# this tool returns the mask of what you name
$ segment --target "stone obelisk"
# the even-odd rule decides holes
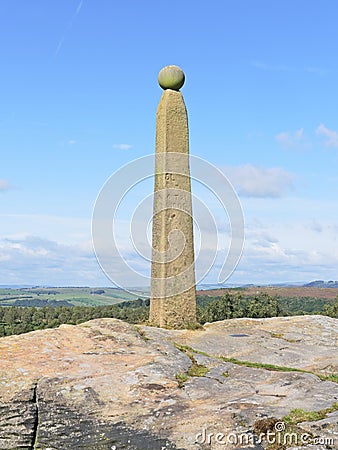
[[[179,90],[184,84],[185,76],[182,70],[176,66],[166,66],[160,72],[158,78],[159,83],[164,91],[157,109],[156,124],[155,180],[154,191],[154,203],[152,237],[152,267],[151,276],[150,323],[156,326],[172,328],[184,328],[196,323],[196,295],[194,261],[193,225],[189,160],[189,138],[187,113],[183,97]]]

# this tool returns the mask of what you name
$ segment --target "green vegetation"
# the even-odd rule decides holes
[[[190,351],[190,347],[186,346],[182,346],[174,342],[175,347],[179,350],[187,354],[190,359],[192,364],[186,373],[182,373],[176,374],[176,379],[181,389],[183,387],[185,382],[188,381],[189,377],[203,377],[208,373],[209,369],[205,366],[197,363],[192,351]]]
[[[235,293],[233,294],[227,293],[222,297],[216,297],[216,299],[210,299],[210,297],[204,296],[198,301],[197,315],[198,321],[202,324],[207,322],[211,322],[228,319],[245,317],[252,318],[274,317],[284,315],[283,310],[277,299],[266,294],[259,294],[249,297],[244,296],[240,293]]]
[[[101,289],[79,288],[57,288],[7,289],[1,288],[0,293],[0,337],[15,334],[19,334],[40,329],[53,328],[65,323],[72,324],[78,324],[95,318],[114,317],[134,324],[147,322],[149,311],[149,299],[133,298],[131,294],[118,289],[108,288]],[[338,300],[322,299],[316,299],[317,303],[312,299],[302,299],[303,311],[298,311],[300,299],[282,299],[263,293],[249,296],[245,294],[245,290],[230,290],[222,297],[210,297],[206,295],[198,296],[197,318],[199,323],[190,324],[188,328],[192,330],[199,330],[204,323],[241,317],[258,318],[292,315],[296,312],[300,314],[308,314],[310,308],[313,313],[325,314],[332,317],[338,317]],[[282,334],[272,333],[272,337],[284,339]]]
[[[326,304],[324,307],[324,314],[331,317],[336,318],[338,318],[338,295],[336,301],[332,304]]]
[[[174,346],[180,351],[187,354],[192,361],[194,362],[195,360],[193,355],[195,354],[199,354],[207,357],[211,357],[207,353],[193,349],[192,347],[185,345],[181,345],[177,343],[174,343]]]
[[[284,334],[282,333],[271,333],[271,337],[276,338],[283,338]]]
[[[331,381],[337,383],[338,383],[338,374],[320,374],[314,373],[323,381]]]
[[[178,387],[181,388],[183,388],[186,381],[188,381],[189,377],[186,373],[179,373],[177,374],[176,375],[176,379],[178,383]]]
[[[334,317],[338,317],[338,298],[334,300],[326,298],[306,297],[289,297],[278,295],[270,295],[259,291],[255,294],[248,294],[245,288],[231,288],[225,294],[219,295],[208,296],[207,292],[197,296],[198,310],[198,315],[201,323],[231,318],[244,317],[271,317],[281,315],[318,314],[324,314]],[[18,289],[0,288],[0,306],[22,306],[26,307],[33,306],[37,307],[52,306],[105,306],[125,302],[126,307],[140,301],[137,296],[121,289],[113,288],[66,287],[54,288],[37,288],[24,288]],[[148,293],[139,290],[139,297],[146,298]],[[191,324],[191,329],[195,328],[197,324]]]
[[[197,312],[199,323],[203,323],[235,318],[247,317],[248,318],[258,318],[312,314],[323,314],[332,317],[338,318],[338,295],[336,300],[307,297],[297,298],[288,298],[277,296],[272,296],[265,293],[258,293],[254,295],[246,295],[244,290],[239,290],[229,289],[225,295],[216,297],[211,297],[207,295],[197,296],[198,308]]]
[[[338,374],[322,374],[309,371],[301,369],[295,368],[264,363],[260,363],[248,361],[239,360],[235,358],[230,357],[218,356],[210,355],[205,352],[193,349],[192,347],[175,343],[175,347],[188,355],[190,359],[194,360],[193,354],[200,354],[207,357],[212,358],[218,359],[222,361],[227,362],[234,364],[252,368],[263,369],[271,371],[288,372],[292,372],[305,373],[317,376],[323,381],[330,381],[338,383]]]
[[[130,301],[137,300],[137,296],[125,291],[121,289],[109,288],[67,287],[52,288],[28,288],[14,289],[0,288],[0,306],[33,306],[37,307],[50,306],[102,306],[116,304],[122,301]],[[144,292],[140,292],[140,297],[144,296]]]
[[[253,368],[263,369],[271,371],[290,372],[297,372],[310,373],[310,372],[300,369],[270,364],[264,363],[259,363],[247,361],[238,360],[238,359],[230,357],[230,358],[222,356],[218,358],[225,362],[229,362],[234,364],[243,366]]]
[[[195,362],[194,362],[187,372],[187,375],[191,377],[201,377],[205,376],[208,372],[209,371],[207,367],[203,365],[198,364]]]
[[[122,304],[117,305],[90,307],[76,306],[69,307],[65,306],[55,307],[50,306],[38,308],[34,307],[0,307],[0,337],[15,334],[19,334],[41,329],[58,327],[62,324],[69,324],[76,325],[92,319],[101,318],[117,318],[132,323],[144,323],[148,318],[149,309],[142,300],[142,306],[131,307],[127,307]]]
[[[334,412],[338,410],[338,402],[335,402],[331,407],[327,408],[317,411],[305,411],[302,409],[294,409],[286,416],[282,418],[282,421],[286,423],[295,425],[301,422],[310,421],[316,421],[321,420],[326,418],[328,414]]]
[[[190,330],[194,330],[203,329],[203,326],[198,322],[194,322],[192,323],[190,322],[186,324],[186,329]]]
[[[146,335],[144,330],[139,326],[135,326],[135,328],[137,332],[141,338],[141,339],[145,341],[149,341],[149,339]]]

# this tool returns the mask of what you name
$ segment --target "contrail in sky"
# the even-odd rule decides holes
[[[84,0],[80,0],[79,4],[78,5],[74,14],[69,22],[67,27],[64,32],[58,44],[54,53],[54,57],[57,57],[63,45],[67,35],[70,31],[73,25],[73,23],[76,18],[80,12],[83,5]]]

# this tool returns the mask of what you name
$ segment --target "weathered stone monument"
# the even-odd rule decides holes
[[[150,304],[150,322],[157,326],[175,328],[184,328],[196,322],[196,295],[194,261],[193,226],[189,158],[189,138],[187,112],[182,94],[179,90],[184,84],[185,76],[182,70],[176,66],[166,66],[159,72],[158,81],[164,91],[157,110],[156,131],[154,204],[153,218],[152,243],[151,299]]]

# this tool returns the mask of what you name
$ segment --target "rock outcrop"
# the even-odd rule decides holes
[[[146,450],[179,449],[214,449],[265,448],[267,443],[255,442],[253,431],[257,419],[274,418],[279,419],[278,426],[283,427],[281,418],[297,407],[309,412],[329,409],[338,399],[338,384],[324,377],[337,372],[337,350],[338,320],[320,316],[301,316],[269,319],[237,319],[207,324],[200,331],[168,330],[142,326],[134,326],[115,319],[97,319],[77,326],[63,325],[57,329],[44,330],[0,339],[0,449],[112,449],[142,449]],[[337,448],[338,444],[338,413],[332,410],[322,419],[299,424],[299,432],[318,437],[317,441],[296,442],[293,448]],[[291,448],[292,444],[273,448]],[[250,367],[250,363],[258,363],[256,367]],[[289,368],[297,371],[281,371]]]

